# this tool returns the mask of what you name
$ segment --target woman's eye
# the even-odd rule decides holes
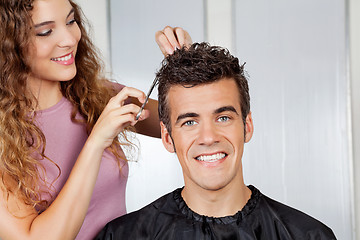
[[[231,119],[229,118],[231,117],[226,116],[222,116],[218,118],[218,121],[221,122],[225,122]]]
[[[196,124],[197,123],[193,120],[191,120],[184,122],[183,125],[186,126],[192,126]]]
[[[42,32],[37,33],[36,36],[49,36],[52,32],[52,30],[50,29]]]
[[[77,21],[74,19],[73,19],[71,20],[68,22],[67,21],[67,25],[71,25]]]

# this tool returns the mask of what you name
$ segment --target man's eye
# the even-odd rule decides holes
[[[222,116],[218,118],[218,121],[221,122],[225,122],[230,120],[230,117],[226,116]]]
[[[197,123],[193,120],[191,120],[184,122],[183,125],[186,126],[192,126],[196,124]]]

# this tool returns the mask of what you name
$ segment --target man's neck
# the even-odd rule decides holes
[[[212,217],[222,217],[234,215],[244,207],[251,196],[251,191],[244,183],[238,184],[228,185],[218,190],[207,190],[202,188],[197,185],[186,184],[182,192],[182,196],[184,200],[190,209],[198,214],[207,216]]]

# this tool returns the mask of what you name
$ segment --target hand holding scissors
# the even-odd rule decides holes
[[[148,101],[151,94],[154,88],[157,83],[157,79],[155,78],[146,96],[146,98],[139,111],[135,118],[137,120],[138,120],[145,106]]]

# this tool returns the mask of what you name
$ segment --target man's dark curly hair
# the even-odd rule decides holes
[[[204,42],[202,43],[194,43],[188,48],[184,47],[175,51],[173,55],[168,55],[162,62],[162,66],[156,75],[156,77],[159,83],[158,92],[158,106],[159,118],[165,125],[171,135],[170,109],[169,108],[167,99],[170,88],[175,85],[181,85],[185,87],[190,87],[203,84],[209,84],[220,80],[224,78],[229,78],[234,79],[238,87],[239,92],[242,117],[244,124],[247,116],[250,111],[250,100],[248,82],[244,72],[244,64],[240,65],[238,58],[231,55],[227,49],[217,46],[212,46],[209,44]]]

